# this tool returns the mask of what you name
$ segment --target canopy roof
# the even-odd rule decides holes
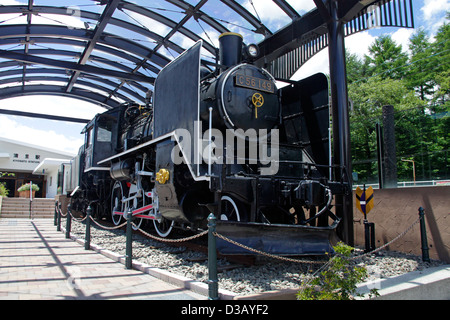
[[[0,35],[0,99],[26,95],[41,94],[69,96],[92,102],[109,109],[128,100],[143,104],[152,94],[154,80],[161,69],[198,40],[203,40],[202,58],[205,66],[214,68],[219,34],[230,31],[241,33],[246,43],[258,43],[262,56],[256,63],[269,69],[276,77],[289,79],[310,57],[328,45],[327,24],[330,18],[327,9],[327,0],[151,0],[79,0],[75,1],[47,0],[0,0]],[[412,0],[332,0],[339,3],[339,18],[344,25],[346,35],[377,26],[413,27],[412,12]]]

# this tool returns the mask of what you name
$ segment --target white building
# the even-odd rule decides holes
[[[18,196],[17,189],[23,184],[31,181],[39,186],[40,190],[36,193],[36,197],[53,198],[57,193],[58,170],[62,163],[68,163],[76,155],[69,153],[21,142],[0,137],[0,172],[4,174],[0,178],[0,182],[4,182],[9,192],[8,197]]]

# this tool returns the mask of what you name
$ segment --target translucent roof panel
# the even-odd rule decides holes
[[[246,44],[257,43],[264,53],[263,64],[270,70],[284,70],[285,56],[290,53],[292,62],[299,60],[295,55],[303,57],[299,47],[312,45],[299,40],[317,41],[324,31],[317,28],[326,23],[321,16],[320,8],[316,8],[317,0],[109,0],[0,0],[0,80],[9,78],[8,70],[22,70],[22,77],[26,79],[29,68],[45,68],[52,77],[61,76],[58,71],[64,70],[66,83],[47,85],[41,92],[61,92],[70,96],[79,95],[87,100],[98,99],[98,103],[107,108],[115,107],[119,101],[145,100],[151,93],[155,79],[162,68],[199,40],[203,40],[202,56],[203,62],[213,69],[217,51],[219,35],[224,32],[236,32],[242,34]],[[385,6],[387,2],[404,2],[404,0],[345,0],[345,10],[364,13],[363,5],[367,7],[375,5]],[[108,79],[107,83],[92,82],[93,77]],[[291,64],[287,77],[300,66]],[[8,97],[1,91],[0,99]],[[277,33],[288,28],[286,33]],[[320,14],[309,14],[313,10]],[[40,91],[33,87],[33,93]],[[88,93],[90,87],[93,94]]]

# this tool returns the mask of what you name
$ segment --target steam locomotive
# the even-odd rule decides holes
[[[350,192],[339,176],[332,179],[329,158],[329,111],[327,78],[320,73],[300,81],[277,80],[267,71],[254,63],[259,54],[257,45],[244,45],[242,36],[234,33],[221,34],[218,61],[210,68],[202,66],[200,41],[162,69],[155,80],[153,101],[144,106],[128,103],[98,115],[84,127],[85,143],[72,161],[70,185],[68,189],[72,210],[84,211],[91,204],[97,219],[108,217],[118,226],[130,210],[135,226],[140,227],[144,221],[152,220],[154,228],[160,237],[168,237],[175,228],[194,231],[207,229],[207,216],[213,212],[218,219],[217,232],[253,248],[280,255],[300,255],[323,254],[331,251],[339,220],[332,212],[334,195]],[[246,250],[219,240],[218,247],[222,253],[235,254],[250,253]]]

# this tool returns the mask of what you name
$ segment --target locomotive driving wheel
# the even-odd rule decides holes
[[[173,228],[174,222],[173,220],[169,220],[163,217],[162,217],[159,219],[153,220],[153,222],[155,229],[159,236],[166,238],[171,232]]]
[[[126,206],[122,201],[124,193],[123,187],[121,182],[120,181],[116,181],[112,189],[111,196],[111,215],[112,221],[116,226],[119,225],[122,219],[122,216],[126,209]],[[117,214],[114,212],[119,212],[122,214]]]
[[[238,201],[233,199],[231,196],[226,195],[221,197],[221,211],[220,220],[227,221],[238,221],[238,222],[247,220],[246,219],[246,213],[245,206],[244,206]]]

